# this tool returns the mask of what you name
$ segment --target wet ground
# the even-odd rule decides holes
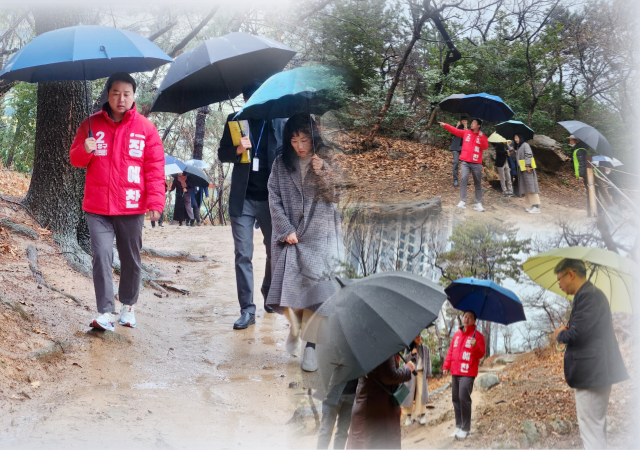
[[[144,245],[159,249],[185,249],[197,255],[207,254],[209,262],[197,263],[152,259],[145,259],[164,270],[177,286],[189,290],[191,295],[172,294],[159,299],[150,288],[142,291],[136,316],[139,325],[134,330],[116,325],[116,332],[129,338],[131,343],[111,342],[83,334],[89,327],[79,324],[82,343],[65,357],[67,375],[41,395],[37,404],[16,402],[3,424],[10,423],[0,431],[0,448],[22,449],[26,448],[69,449],[108,445],[129,445],[135,448],[285,448],[315,442],[307,432],[294,433],[296,442],[291,442],[292,426],[287,424],[298,404],[308,400],[298,360],[283,349],[289,325],[281,315],[264,313],[261,295],[257,300],[256,325],[242,331],[234,331],[231,327],[239,315],[235,286],[233,245],[230,227],[204,227],[190,228],[173,226],[151,229],[148,222],[144,237]],[[255,241],[256,293],[262,280],[265,258],[261,233],[257,231]],[[93,313],[87,311],[85,323],[89,323]],[[298,382],[298,388],[289,389],[290,382]]]

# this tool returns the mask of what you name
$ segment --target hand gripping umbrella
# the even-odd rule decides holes
[[[425,278],[408,272],[395,271],[379,273],[365,278],[342,284],[342,288],[321,306],[332,310],[326,322],[318,333],[317,348],[320,375],[322,383],[318,388],[321,394],[328,392],[335,386],[343,382],[364,376],[391,356],[407,348],[416,336],[432,322],[436,319],[446,296],[441,287]]]
[[[604,136],[594,128],[580,121],[565,121],[563,122],[557,122],[562,126],[570,133],[574,135],[579,139],[598,153],[605,156],[613,157],[611,146]]]
[[[503,122],[495,126],[496,131],[501,135],[505,137],[510,140],[514,140],[515,135],[518,134],[526,141],[533,139],[534,135],[534,130],[533,130],[523,123],[519,121],[509,120],[510,121]]]
[[[523,306],[516,294],[490,280],[482,280],[469,277],[453,281],[445,290],[449,301],[453,307],[461,311],[473,311],[478,319],[506,325],[517,322],[526,320]]]
[[[244,86],[255,80],[264,80],[276,73],[281,71],[296,53],[293,49],[268,38],[238,32],[234,32],[218,38],[208,40],[194,49],[178,56],[162,82],[151,109],[152,112],[172,112],[180,114],[203,106],[237,97],[241,93]]]
[[[485,93],[467,95],[460,100],[459,107],[460,111],[466,113],[470,116],[493,122],[510,120],[515,115],[513,111],[500,97],[491,95]]]
[[[30,82],[84,80],[93,80],[107,77],[116,72],[140,72],[152,70],[173,60],[148,39],[130,31],[102,26],[79,25],[51,31],[38,36],[23,47],[9,60],[0,74],[0,79]],[[89,136],[94,137],[90,127]]]

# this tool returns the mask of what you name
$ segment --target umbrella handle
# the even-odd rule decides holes
[[[401,353],[400,355],[399,353],[399,355],[405,364],[407,364],[407,362]],[[415,376],[419,375],[418,374],[416,370],[413,370],[412,373]]]

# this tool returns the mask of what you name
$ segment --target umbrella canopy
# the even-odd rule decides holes
[[[515,293],[489,280],[481,280],[469,277],[453,281],[445,290],[449,301],[453,307],[462,311],[472,310],[478,319],[506,325],[517,322],[526,320],[524,310],[521,302]]]
[[[510,121],[503,122],[495,126],[496,131],[510,140],[513,140],[516,134],[519,134],[526,141],[533,139],[534,134],[533,130],[523,123],[519,121],[509,120]]]
[[[447,112],[456,113],[463,113],[459,108],[460,101],[466,94],[453,94],[440,101],[439,104],[440,109]]]
[[[319,387],[328,390],[341,382],[364,376],[391,356],[407,347],[413,339],[437,317],[446,297],[441,287],[425,278],[411,273],[395,271],[380,273],[348,283],[342,283],[343,287],[323,304],[325,310],[330,303],[331,312],[324,328],[318,335],[317,352],[320,373],[323,385]]]
[[[548,251],[529,258],[523,265],[525,273],[535,282],[550,291],[569,299],[573,299],[560,290],[554,270],[556,266],[562,259],[567,258],[583,260],[586,264],[588,270],[587,277],[592,283],[604,292],[608,299],[612,311],[633,313],[636,308],[634,308],[634,278],[639,273],[638,266],[631,260],[613,252],[602,249],[576,246]]]
[[[279,118],[287,118],[298,113],[305,113],[321,115],[330,110],[340,107],[340,103],[337,93],[343,85],[338,69],[324,66],[312,66],[308,67],[302,67],[275,74],[263,83],[261,87],[255,92],[234,119],[256,119],[269,120]]]
[[[568,131],[594,150],[602,155],[613,157],[611,146],[604,136],[594,128],[580,121],[566,121],[562,122],[557,122]]]
[[[495,132],[488,138],[488,142],[493,143],[503,143],[508,141],[509,139],[506,138],[496,132]]]
[[[4,80],[24,81],[33,83],[47,81],[82,80],[92,80],[107,77],[116,72],[137,72],[150,71],[173,60],[151,41],[131,31],[102,26],[79,25],[71,27],[59,29],[41,34],[27,44],[11,57],[0,74],[0,78]]]
[[[499,97],[484,93],[467,95],[460,100],[459,107],[460,111],[468,114],[473,117],[492,122],[505,121],[510,119],[515,115],[511,108]]]
[[[210,169],[211,165],[210,164],[198,159],[191,159],[187,161],[184,164],[206,170]]]
[[[597,155],[592,157],[592,164],[596,166],[600,166],[601,165],[605,167],[615,167],[623,165],[623,163],[618,160],[618,159],[600,155]]]
[[[209,186],[210,182],[208,177],[202,169],[193,166],[187,165],[185,169],[184,168],[184,173],[188,174],[188,178],[191,185],[204,188]]]
[[[182,173],[186,167],[185,163],[170,155],[165,155],[165,176],[177,174]]]
[[[152,112],[172,112],[180,114],[203,106],[237,97],[241,93],[244,86],[256,80],[264,80],[283,69],[296,52],[289,47],[267,38],[238,32],[234,32],[218,38],[208,40],[191,51],[178,56],[162,82],[151,109]]]

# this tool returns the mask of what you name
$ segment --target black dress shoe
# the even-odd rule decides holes
[[[263,296],[264,300],[264,308],[267,314],[268,313],[274,313],[275,311],[273,308],[266,303],[268,295],[269,290],[263,286],[261,289],[261,292]]]
[[[254,325],[255,323],[255,315],[247,312],[243,312],[242,314],[241,312],[241,317],[234,323],[233,328],[234,329],[239,330],[248,328],[250,325]]]
[[[458,180],[454,180],[453,185],[454,187],[458,187]]]

